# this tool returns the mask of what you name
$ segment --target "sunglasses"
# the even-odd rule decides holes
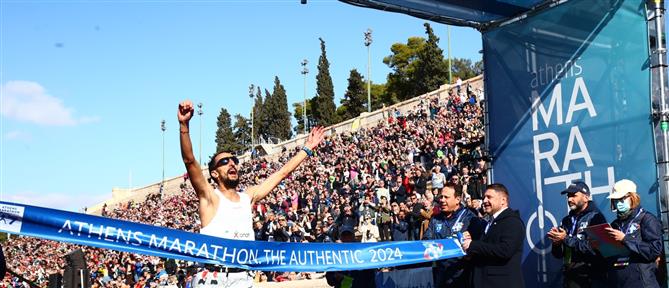
[[[219,159],[215,166],[215,168],[216,168],[227,165],[231,160],[237,165],[239,164],[239,159],[235,156],[229,156],[231,157],[226,157]]]

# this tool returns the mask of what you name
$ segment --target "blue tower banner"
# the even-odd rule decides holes
[[[298,272],[356,270],[398,266],[465,256],[460,244],[455,238],[430,241],[407,241],[368,243],[295,243],[231,240],[177,230],[126,221],[58,210],[0,201],[0,231],[10,233],[121,251],[191,261],[216,264],[253,270],[278,271],[293,271]]]
[[[523,261],[525,277],[529,287],[557,287],[561,285],[560,272],[561,262],[550,255],[551,245],[546,236],[551,227],[557,226],[568,211],[565,196],[559,194],[574,180],[584,180],[591,188],[594,202],[611,222],[614,218],[607,196],[616,180],[627,178],[637,183],[643,206],[650,211],[657,211],[657,174],[655,164],[655,152],[651,118],[649,52],[644,0],[572,0],[516,22],[483,33],[485,75],[490,124],[489,139],[491,153],[493,157],[493,181],[505,184],[510,189],[510,206],[519,210],[526,224],[526,242]]]

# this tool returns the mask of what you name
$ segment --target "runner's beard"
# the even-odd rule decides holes
[[[226,177],[221,177],[223,178],[222,181],[226,188],[233,188],[233,189],[237,188],[237,187],[239,183],[239,177],[233,180],[228,176],[224,176]]]

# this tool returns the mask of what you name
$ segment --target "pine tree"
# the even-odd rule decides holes
[[[412,77],[417,85],[415,93],[417,94],[412,96],[417,96],[432,91],[437,90],[441,85],[446,83],[448,79],[448,67],[444,62],[443,51],[438,45],[439,38],[435,35],[433,30],[428,23],[424,23],[426,33],[428,37],[426,43],[418,53],[418,64],[416,68],[415,73]]]
[[[459,58],[452,58],[452,71],[453,81],[455,82],[456,77],[465,80],[476,76],[482,73],[482,61],[477,62],[473,64],[471,59]],[[444,62],[447,63],[447,58]]]
[[[355,69],[351,69],[348,81],[348,86],[343,98],[341,101],[341,109],[345,110],[345,112],[340,112],[340,115],[343,116],[342,120],[345,120],[357,117],[363,112],[367,112],[367,91],[366,84],[361,74]]]
[[[240,114],[235,114],[235,123],[233,127],[233,136],[238,147],[239,148],[235,150],[245,150],[251,144],[250,137],[251,132],[250,123],[250,119],[246,118]]]
[[[327,58],[324,39],[319,38],[320,42],[321,52],[317,69],[318,69],[318,73],[316,77],[317,81],[317,95],[312,99],[316,100],[312,103],[313,107],[314,117],[318,125],[327,126],[337,123],[336,106],[334,102],[334,91],[332,79],[329,70],[329,62]]]
[[[392,45],[390,49],[392,54],[384,58],[383,62],[394,71],[388,74],[386,86],[387,90],[387,94],[383,96],[384,103],[391,104],[417,96],[416,82],[421,79],[415,79],[415,74],[418,64],[418,53],[422,50],[425,43],[425,39],[421,37],[410,37],[406,44],[402,43],[396,43]]]
[[[278,76],[275,76],[273,92],[271,98],[271,109],[269,109],[269,113],[271,121],[269,123],[270,127],[269,131],[271,136],[284,140],[289,139],[292,135],[290,118],[291,114],[288,110],[286,90],[280,82]]]
[[[221,108],[221,110],[217,119],[217,127],[215,143],[217,144],[216,151],[228,151],[233,153],[237,150],[238,146],[236,145],[235,140],[231,126],[231,122],[230,115],[225,108]]]

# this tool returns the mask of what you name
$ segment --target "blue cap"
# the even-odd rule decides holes
[[[563,194],[572,194],[578,192],[582,193],[588,196],[592,195],[591,194],[590,189],[587,184],[581,181],[574,181],[565,190],[560,193]]]

